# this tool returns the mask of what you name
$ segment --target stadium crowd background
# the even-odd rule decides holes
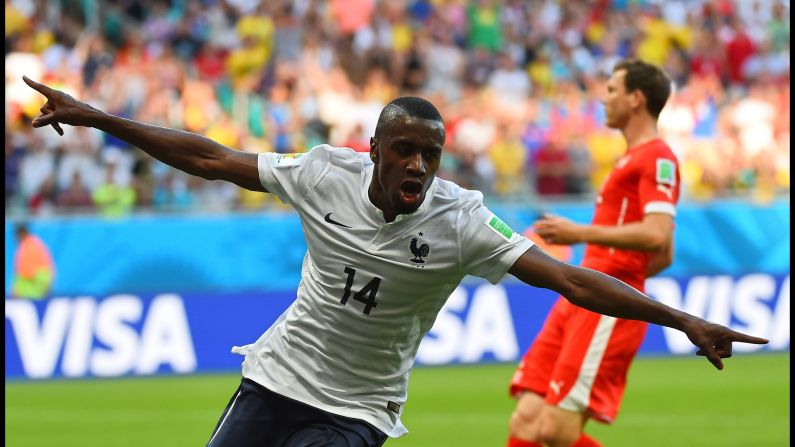
[[[449,132],[440,176],[482,191],[495,200],[527,202],[539,198],[582,198],[593,194],[625,147],[620,134],[606,128],[600,99],[613,64],[622,57],[637,57],[661,65],[676,82],[676,91],[659,120],[661,134],[680,158],[685,201],[738,196],[764,202],[789,191],[790,127],[789,1],[475,0],[261,0],[76,0],[42,1],[6,0],[5,194],[7,214],[45,215],[79,210],[118,216],[134,210],[252,210],[282,207],[272,195],[250,193],[228,183],[207,181],[183,174],[97,130],[65,126],[64,138],[50,130],[33,132],[29,124],[43,102],[21,80],[22,74],[63,90],[103,110],[140,121],[204,134],[224,145],[247,151],[301,152],[324,142],[366,152],[381,107],[398,95],[421,95],[439,106]]]

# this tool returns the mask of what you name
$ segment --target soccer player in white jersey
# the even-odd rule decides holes
[[[508,272],[532,286],[552,289],[579,306],[615,317],[641,320],[682,330],[718,370],[723,368],[721,359],[731,356],[732,342],[767,343],[765,339],[749,336],[660,304],[629,286],[602,273],[556,261],[506,225],[483,204],[482,195],[436,177],[446,135],[441,117],[433,105],[419,98],[404,97],[394,100],[382,110],[368,155],[321,144],[304,154],[253,154],[233,150],[198,135],[112,116],[25,77],[25,82],[48,99],[31,125],[37,128],[51,125],[62,135],[61,124],[94,127],[134,145],[167,164],[202,178],[227,180],[250,190],[273,193],[297,209],[308,244],[296,300],[256,342],[232,350],[245,355],[241,382],[211,435],[209,446],[378,446],[407,432],[399,419],[407,397],[408,376],[421,340],[430,329],[440,309],[465,275],[476,275],[496,283]]]

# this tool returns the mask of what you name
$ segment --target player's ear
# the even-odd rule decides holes
[[[646,99],[644,93],[640,89],[636,89],[631,93],[632,101],[632,108],[639,108],[644,109],[646,106]]]
[[[371,137],[370,140],[370,156],[371,160],[375,163],[377,163],[378,155],[378,145],[377,141],[375,137]]]

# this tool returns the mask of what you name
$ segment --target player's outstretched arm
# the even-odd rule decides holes
[[[723,369],[721,358],[731,357],[733,341],[765,345],[769,340],[737,332],[721,325],[715,324],[657,302],[617,279],[591,269],[574,266],[558,261],[546,254],[535,245],[522,255],[508,272],[530,285],[554,290],[576,305],[595,312],[619,318],[641,320],[679,330],[685,333],[694,345],[698,347],[697,355],[706,356],[717,369]]]
[[[37,128],[51,125],[59,134],[63,135],[61,124],[96,128],[139,148],[161,161],[185,172],[211,180],[219,179],[229,181],[249,190],[266,192],[259,179],[257,163],[257,155],[231,149],[217,143],[210,139],[193,133],[151,125],[110,115],[75,99],[69,95],[23,76],[23,80],[31,87],[46,97],[47,103],[40,109],[41,113],[33,119],[32,125]]]

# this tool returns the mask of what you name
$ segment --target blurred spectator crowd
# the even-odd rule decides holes
[[[63,138],[51,129],[32,131],[29,123],[44,101],[21,81],[23,73],[111,113],[149,123],[200,133],[230,147],[251,152],[302,152],[322,142],[366,152],[381,108],[400,94],[426,97],[440,109],[447,128],[446,152],[439,175],[499,200],[519,201],[592,195],[626,147],[620,134],[605,127],[601,100],[612,66],[623,57],[637,57],[662,66],[675,82],[675,92],[659,119],[660,132],[681,160],[684,199],[699,200],[738,196],[764,201],[789,192],[790,128],[790,34],[789,1],[765,0],[267,0],[53,0],[5,0],[5,178],[6,210],[33,214],[93,210],[114,217],[134,210],[209,210],[258,209],[283,206],[270,195],[250,193],[230,184],[188,176],[95,129],[65,127]]]

